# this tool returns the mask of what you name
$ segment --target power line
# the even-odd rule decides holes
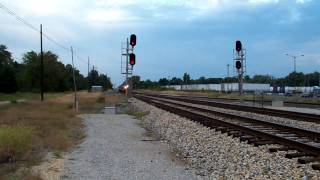
[[[14,17],[19,21],[31,29],[37,32],[37,33],[41,33],[39,32],[41,31],[27,21],[19,16],[13,11],[0,2],[0,8],[7,12],[9,14]],[[42,33],[43,37],[44,37],[48,40],[56,45],[62,49],[66,50],[66,51],[70,52],[70,49],[65,46],[61,44],[53,38],[48,35],[44,33]],[[85,60],[81,57],[79,55],[75,54],[75,58],[76,56],[78,60],[79,60],[87,65],[87,61]],[[88,65],[93,65],[91,64],[90,64]]]

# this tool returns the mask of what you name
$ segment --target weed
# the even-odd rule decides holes
[[[134,116],[136,119],[141,119],[145,116],[149,115],[150,113],[150,111],[142,112],[128,111],[127,114],[130,115]]]
[[[34,128],[30,127],[25,127],[19,126],[15,127],[3,126],[1,127],[0,128],[0,163],[3,163],[17,161],[22,160],[28,158],[34,147],[34,143],[33,142],[35,138],[35,133]]]

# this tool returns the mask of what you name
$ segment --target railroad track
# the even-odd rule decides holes
[[[284,105],[290,107],[297,107],[310,108],[314,108],[318,109],[320,108],[320,104],[318,103],[312,103],[314,102],[307,103],[301,102],[287,101],[283,101]],[[191,96],[193,97],[201,99],[208,99],[217,101],[221,101],[233,103],[236,102],[240,102],[240,100],[235,98],[227,98],[217,97],[199,96]],[[245,102],[249,102],[254,103],[254,102],[259,103],[261,103],[261,99],[252,100],[247,99],[245,100],[241,100]],[[270,100],[265,100],[263,101],[265,105],[271,105],[272,103],[272,101]],[[189,96],[183,95],[179,95],[179,96],[184,97],[191,97]]]
[[[277,117],[281,117],[296,120],[311,122],[316,123],[320,123],[320,115],[305,113],[289,111],[272,109],[266,108],[256,107],[243,105],[220,102],[212,100],[207,99],[199,99],[195,97],[177,96],[163,95],[147,94],[145,95],[150,95],[154,97],[162,97],[168,99],[196,104],[222,108],[246,112],[250,112],[254,113],[267,115]]]
[[[210,109],[197,107],[197,105],[173,100],[168,98],[139,94],[133,95],[138,99],[162,109],[189,119],[200,123],[206,126],[217,130],[232,136],[240,138],[241,141],[245,141],[256,146],[271,144],[276,144],[281,145],[277,148],[271,148],[269,152],[281,151],[296,150],[296,152],[286,154],[286,158],[298,158],[299,163],[312,163],[313,169],[320,170],[320,133],[275,123],[268,122],[255,118],[251,118],[241,115],[237,115],[224,112],[215,111]]]

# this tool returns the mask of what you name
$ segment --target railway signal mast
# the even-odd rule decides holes
[[[239,41],[236,41],[236,47],[234,53],[234,63],[238,76],[239,92],[241,96],[243,93],[243,79],[246,69],[246,49],[243,48],[242,45],[241,41],[237,40]]]
[[[137,38],[135,34],[132,34],[130,37],[130,42],[128,37],[125,44],[125,47],[122,46],[122,57],[125,56],[125,60],[124,61],[121,57],[121,73],[125,75],[126,77],[126,96],[127,98],[132,96],[132,81],[131,79],[133,68],[136,63],[136,57],[134,53],[134,47],[135,47],[137,42]],[[129,79],[130,77],[130,81]]]

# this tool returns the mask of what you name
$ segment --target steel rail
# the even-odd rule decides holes
[[[270,133],[265,132],[252,128],[235,124],[218,119],[214,117],[193,111],[190,110],[173,103],[167,102],[161,102],[160,100],[156,100],[149,97],[145,97],[137,95],[135,95],[136,98],[151,104],[157,107],[170,112],[174,113],[183,117],[185,117],[194,121],[199,122],[204,125],[213,128],[220,127],[224,127],[234,129],[246,134],[252,135],[258,138],[270,140],[272,142],[283,145],[287,147],[292,148],[310,155],[314,156],[318,158],[320,153],[320,147],[308,144],[287,138],[283,137]]]
[[[277,117],[289,118],[290,119],[304,121],[316,123],[320,123],[320,115],[311,114],[307,113],[296,112],[290,111],[280,110],[265,108],[249,106],[234,104],[228,103],[218,102],[207,100],[203,100],[195,99],[191,97],[185,97],[173,96],[165,95],[145,94],[148,95],[160,97],[164,97],[166,98],[190,103],[203,105],[228,109],[242,111],[251,112],[259,114],[269,115]],[[142,93],[137,93],[140,94]]]

